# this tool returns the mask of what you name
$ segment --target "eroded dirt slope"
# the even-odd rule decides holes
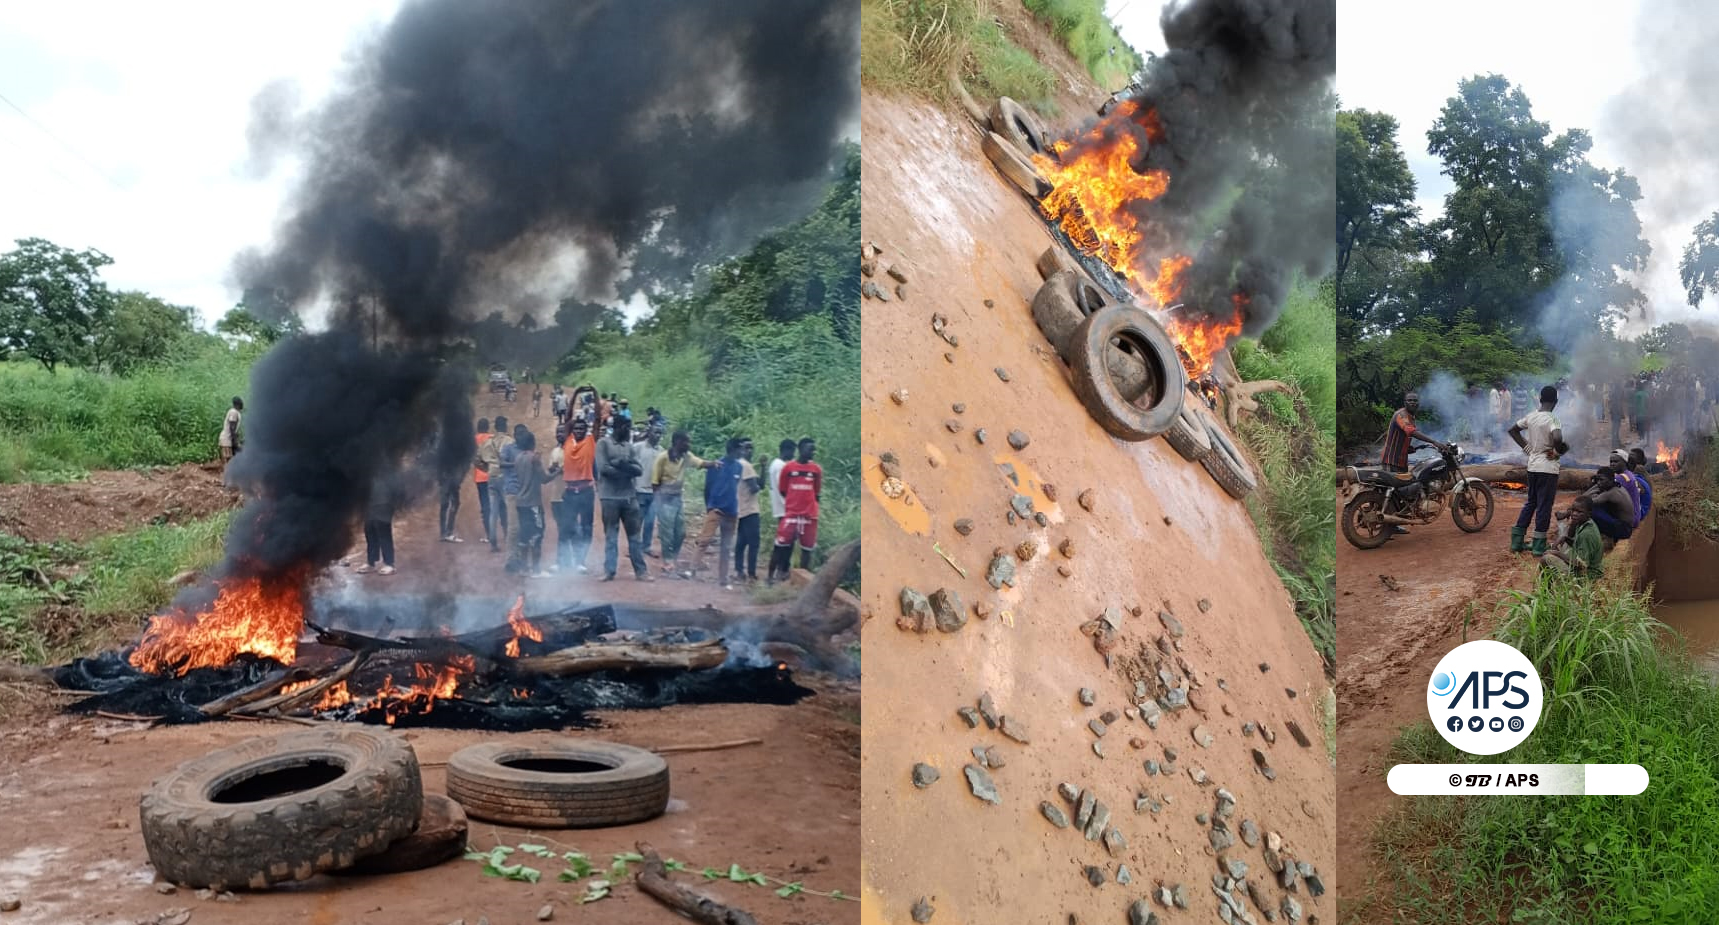
[[[937,923],[1124,921],[1128,905],[1164,886],[1184,885],[1195,917],[1216,915],[1209,822],[1222,787],[1235,797],[1232,833],[1245,821],[1282,837],[1287,853],[1316,867],[1328,890],[1336,884],[1334,776],[1318,718],[1325,685],[1320,662],[1260,547],[1246,509],[1161,440],[1132,445],[1109,438],[1080,408],[1062,366],[1031,321],[1027,303],[1040,283],[1033,261],[1051,240],[1032,208],[983,159],[975,129],[927,105],[868,94],[862,99],[864,236],[908,276],[906,301],[865,302],[864,440],[870,454],[895,453],[916,500],[910,508],[867,491],[863,762],[865,922],[908,922],[914,902],[925,897]],[[1158,613],[1169,610],[1185,632],[1162,662],[1173,678],[1195,680],[1194,708],[1164,715],[1156,728],[1125,714],[1097,737],[1088,722],[1136,702],[1142,659],[1171,641]],[[901,587],[957,590],[966,609],[981,603],[991,614],[953,633],[903,631],[896,622]],[[1062,782],[1093,790],[1128,845],[1115,855],[1041,816],[1041,800],[1075,813],[1056,792]],[[1019,567],[1013,591],[994,592],[983,578],[992,551],[1035,540],[1039,553]],[[992,747],[1005,763],[988,771],[1001,802],[981,802],[963,777],[974,747]],[[957,715],[988,693],[1001,713],[1025,729],[1026,745]],[[1110,670],[1080,626],[1115,607],[1123,623]],[[1282,898],[1261,852],[1238,839],[1226,856],[1244,862],[1274,911]],[[1005,519],[1016,492],[1033,499],[1046,524]],[[1293,896],[1308,914],[1325,914],[1332,898],[1312,899],[1304,885]],[[937,768],[941,779],[921,790],[910,778],[916,762]],[[955,347],[932,332],[932,314],[945,314]],[[1274,731],[1275,745],[1242,731],[1248,722]],[[1031,439],[1018,453],[1004,439],[1017,428]],[[1285,729],[1291,720],[1312,739],[1300,748]],[[1257,771],[1252,750],[1260,749],[1276,780]],[[934,543],[968,571],[963,578],[933,550]],[[1103,886],[1088,884],[1088,865],[1104,870]],[[955,531],[957,519],[973,520],[971,536]],[[865,477],[871,489],[880,481],[874,460]],[[1119,863],[1129,869],[1130,883],[1115,883]],[[1072,559],[1055,551],[1065,539],[1073,541]],[[1092,707],[1079,703],[1080,688],[1094,691]],[[1090,513],[1076,500],[1091,491]]]

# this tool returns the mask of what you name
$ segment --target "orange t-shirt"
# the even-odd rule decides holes
[[[570,436],[565,441],[563,447],[563,477],[565,482],[594,481],[594,455],[596,440],[589,433],[584,440],[580,441]]]
[[[481,484],[487,483],[489,476],[487,472],[480,468],[474,466],[474,482]],[[476,445],[480,448],[489,440],[492,435],[491,433],[480,433],[476,435]]]

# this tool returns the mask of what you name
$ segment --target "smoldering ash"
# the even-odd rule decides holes
[[[1137,170],[1164,169],[1171,178],[1164,196],[1131,205],[1150,239],[1146,249],[1166,256],[1199,243],[1180,298],[1191,307],[1225,315],[1238,303],[1246,314],[1243,334],[1258,336],[1277,318],[1295,270],[1315,279],[1329,271],[1333,257],[1329,242],[1306,230],[1327,225],[1334,210],[1335,10],[1334,0],[1196,0],[1167,6],[1160,19],[1168,51],[1148,61],[1137,101],[1145,154]]]
[[[304,171],[269,248],[240,254],[235,273],[254,308],[327,319],[328,331],[282,343],[254,369],[247,443],[229,471],[251,498],[231,529],[224,573],[264,577],[302,574],[339,557],[374,490],[427,495],[441,478],[458,478],[470,463],[470,372],[441,360],[476,320],[497,313],[546,321],[560,304],[612,304],[637,292],[684,287],[694,267],[740,250],[775,225],[801,215],[826,182],[856,108],[857,5],[836,0],[743,0],[729,3],[416,0],[355,56],[340,90],[314,112],[285,114],[293,95],[274,86],[258,104],[252,164],[299,163]]]

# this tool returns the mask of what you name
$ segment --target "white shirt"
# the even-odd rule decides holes
[[[1561,429],[1561,424],[1552,412],[1538,410],[1529,413],[1515,423],[1521,429],[1527,444],[1527,470],[1532,473],[1559,474],[1561,464],[1556,460],[1546,458],[1545,451],[1552,448],[1552,431]]]
[[[230,408],[225,417],[219,440],[219,446],[229,448],[234,446],[234,438],[238,431],[241,420],[241,412],[235,408]]]
[[[768,480],[774,518],[779,520],[785,516],[785,497],[781,492],[779,486],[781,473],[787,462],[779,457],[772,460],[768,468]]]

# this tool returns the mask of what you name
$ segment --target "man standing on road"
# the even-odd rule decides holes
[[[761,513],[758,497],[762,489],[762,482],[751,462],[754,446],[750,438],[741,437],[739,451],[741,477],[737,489],[737,539],[735,547],[734,570],[736,577],[744,579],[749,583],[757,583],[756,567],[760,542],[760,525]]]
[[[541,408],[543,396],[543,390],[541,384],[536,384],[532,396],[532,416],[535,418],[541,416]]]
[[[1511,533],[1510,552],[1523,552],[1525,535],[1532,519],[1534,527],[1530,545],[1526,547],[1535,556],[1542,556],[1548,548],[1546,539],[1556,495],[1559,471],[1559,457],[1569,449],[1564,442],[1560,423],[1553,412],[1559,400],[1555,386],[1545,386],[1540,390],[1540,409],[1525,415],[1510,428],[1509,437],[1527,453],[1527,500]]]
[[[537,454],[534,434],[522,427],[516,434],[513,471],[514,489],[511,493],[516,500],[518,519],[517,542],[518,571],[525,576],[538,579],[550,577],[542,568],[541,555],[545,527],[542,486],[547,476],[541,457]]]
[[[494,525],[491,519],[491,500],[488,488],[489,474],[485,464],[482,460],[482,455],[485,444],[491,439],[490,424],[486,417],[476,421],[476,431],[473,470],[473,481],[480,505],[480,513],[486,536],[492,548],[496,547]]]
[[[684,515],[684,474],[688,467],[696,469],[710,469],[716,464],[700,458],[690,452],[690,437],[685,431],[675,431],[672,436],[669,450],[659,455],[654,463],[651,475],[664,573],[670,573],[676,570],[685,536]],[[690,577],[691,572],[685,572],[681,577]]]
[[[501,451],[513,443],[508,431],[508,419],[504,416],[496,416],[494,423],[494,430],[490,439],[481,444],[479,451],[479,463],[484,469],[488,477],[486,483],[489,494],[489,519],[485,521],[492,552],[499,552],[501,543],[506,543],[508,535],[508,500],[505,494],[504,471],[501,460]]]
[[[1413,441],[1417,440],[1442,450],[1446,445],[1421,433],[1416,427],[1416,416],[1419,406],[1418,393],[1410,392],[1404,396],[1404,405],[1394,413],[1388,426],[1381,461],[1381,466],[1395,472],[1408,472],[1408,459]]]
[[[498,453],[504,505],[514,505],[517,512],[518,495],[520,487],[520,474],[517,465],[518,456],[524,451],[519,444],[520,439],[530,432],[523,423],[515,424],[510,442],[499,449]],[[518,535],[510,552],[504,569],[511,574],[523,566],[519,554],[523,547]],[[524,525],[519,525],[522,531]]]
[[[1611,428],[1611,442],[1614,447],[1622,444],[1621,431],[1626,412],[1627,405],[1626,396],[1627,392],[1625,383],[1614,383],[1607,389],[1607,403],[1606,408]]]
[[[616,577],[620,536],[623,531],[627,539],[628,553],[637,581],[652,581],[640,542],[641,532],[640,513],[636,493],[636,481],[643,470],[631,439],[630,421],[622,416],[613,420],[611,433],[598,441],[596,453],[596,468],[599,479],[599,496],[605,533],[605,581],[612,581]]]
[[[729,571],[738,516],[738,488],[742,475],[742,464],[739,455],[740,442],[738,438],[729,438],[724,457],[714,465],[706,477],[705,517],[698,537],[694,542],[694,559],[691,571],[695,575],[702,570],[706,553],[713,543],[718,545],[717,581],[726,590],[733,590],[729,580]]]
[[[772,460],[768,468],[767,484],[771,495],[773,518],[778,532],[786,515],[786,499],[781,488],[781,473],[786,466],[795,459],[796,443],[793,439],[784,439],[779,444],[778,457]],[[788,569],[779,565],[780,557],[774,544],[767,571],[766,582],[767,586],[772,585],[780,578],[786,580]]]
[[[463,489],[464,474],[461,469],[457,469],[446,477],[440,491],[439,517],[440,541],[456,543],[463,541],[454,533],[457,514],[460,504],[460,495]]]
[[[222,430],[219,439],[220,458],[224,469],[226,465],[241,448],[240,431],[243,407],[243,400],[235,395],[225,416]]]
[[[651,546],[655,532],[656,519],[654,506],[655,496],[652,480],[657,458],[665,452],[660,446],[660,430],[654,425],[646,424],[644,442],[635,446],[643,470],[635,485],[638,503],[640,507],[642,527],[641,534],[643,550],[647,556],[653,556]]]
[[[566,430],[565,425],[557,424],[554,441],[549,452],[545,467],[546,476],[543,487],[543,496],[548,503],[549,519],[555,524],[557,536],[551,561],[542,571],[553,574],[560,569],[560,549],[569,544],[571,526],[564,500],[566,483],[563,474],[565,455],[564,445]]]
[[[596,441],[585,418],[574,418],[568,438],[563,445],[564,512],[571,526],[571,533],[559,536],[558,555],[561,568],[570,568],[576,565],[580,574],[588,573],[587,558],[594,534],[593,526],[596,507],[596,488],[594,469]]]
[[[784,466],[779,477],[781,490],[785,498],[785,517],[779,522],[775,546],[772,557],[772,573],[776,572],[778,559],[781,577],[789,577],[793,547],[797,544],[801,550],[800,568],[810,569],[812,553],[816,546],[818,521],[820,512],[822,469],[814,460],[816,448],[813,438],[805,437],[798,444],[798,459]]]
[[[1497,447],[1502,447],[1502,437],[1507,431],[1513,419],[1511,412],[1512,397],[1504,382],[1501,380],[1496,382],[1489,396],[1494,426],[1490,436],[1492,444]]]

